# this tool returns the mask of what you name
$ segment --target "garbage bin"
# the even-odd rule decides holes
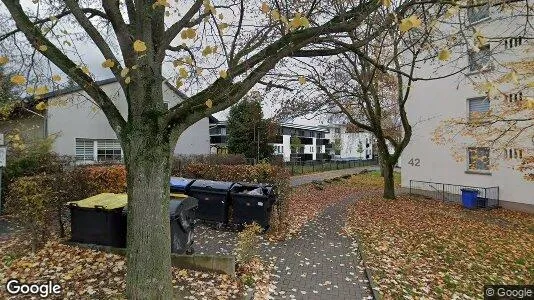
[[[241,184],[236,183],[231,190],[232,208],[232,223],[239,225],[249,224],[255,222],[266,230],[269,228],[269,224],[272,207],[275,201],[275,197],[272,186],[265,185]]]
[[[67,203],[70,209],[71,217],[71,241],[81,243],[94,244],[117,247],[126,247],[126,219],[122,212],[123,208],[127,202],[127,194],[120,194],[104,193],[81,200]]]
[[[188,179],[180,177],[171,177],[170,180],[170,192],[173,193],[184,193],[188,187],[195,180],[191,179]]]
[[[169,206],[169,214],[171,238],[171,252],[180,254],[193,252],[192,246],[193,240],[193,231],[196,219],[195,212],[198,205],[198,200],[192,197],[181,197],[175,198],[171,195]],[[125,217],[127,216],[128,210],[127,206],[124,207],[122,212]]]
[[[196,180],[191,184],[189,185],[186,191],[187,195],[198,199],[197,219],[198,219],[210,222],[216,222],[220,224],[226,224],[228,221],[228,212],[230,199],[229,194],[231,188],[234,184],[233,182],[229,182],[205,180]]]
[[[475,189],[473,189],[463,188],[462,190],[461,188],[462,196],[462,203],[464,207],[469,209],[473,209],[477,208],[477,198],[479,191]]]
[[[193,250],[192,246],[193,242],[193,233],[196,220],[196,210],[198,206],[198,201],[196,198],[190,197],[174,199],[171,197],[169,208],[170,219],[171,239],[171,253],[188,254],[192,254]]]

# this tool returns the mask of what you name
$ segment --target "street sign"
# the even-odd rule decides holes
[[[6,165],[6,157],[7,147],[5,146],[0,146],[0,167],[5,167]]]

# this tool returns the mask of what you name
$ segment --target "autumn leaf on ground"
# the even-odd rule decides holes
[[[213,105],[213,101],[211,99],[207,99],[209,100],[206,100],[205,104],[207,107],[211,109]]]
[[[5,65],[9,60],[6,56],[0,56],[0,66]]]
[[[27,82],[25,77],[22,75],[18,74],[13,76],[12,76],[10,80],[13,84],[22,85],[26,83]]]

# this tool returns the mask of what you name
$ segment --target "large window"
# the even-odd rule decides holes
[[[102,162],[108,162],[121,161],[122,157],[122,152],[120,144],[117,140],[97,140],[97,161]]]
[[[490,110],[490,102],[489,98],[485,97],[477,97],[479,98],[474,98],[468,99],[468,111],[469,119],[470,121],[474,121],[482,119],[486,116],[487,116]]]
[[[76,139],[76,160],[80,161],[103,162],[118,162],[122,160],[122,150],[120,144],[118,140],[103,140],[81,139]]]
[[[473,6],[467,9],[467,16],[470,23],[474,23],[480,21],[489,17],[490,12],[489,1],[485,0],[469,0],[467,4],[471,6]]]
[[[469,61],[469,68],[471,72],[479,71],[484,68],[490,66],[491,61],[491,56],[490,45],[488,44],[483,46],[479,47],[479,51],[477,52],[470,50],[468,59]]]
[[[81,139],[76,139],[75,154],[76,152],[76,160],[83,161],[90,161],[94,160],[94,142],[93,140]]]
[[[486,147],[470,147],[467,152],[468,156],[468,169],[475,171],[489,171],[490,167],[490,149]]]

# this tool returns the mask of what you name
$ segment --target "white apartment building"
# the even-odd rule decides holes
[[[320,126],[327,128],[329,132],[325,138],[329,139],[332,146],[329,150],[330,154],[336,159],[359,160],[366,160],[373,159],[373,151],[374,137],[371,133],[361,130],[351,130],[352,126],[344,124],[329,124]]]
[[[469,20],[470,24],[465,30],[467,36],[471,38],[474,27],[488,37],[488,43],[477,52],[470,51],[466,45],[452,49],[452,60],[457,60],[455,65],[436,61],[420,66],[416,74],[419,78],[454,73],[458,68],[468,66],[467,70],[456,75],[433,81],[414,81],[410,98],[407,103],[407,113],[413,128],[413,135],[411,141],[402,154],[402,187],[433,191],[444,195],[460,193],[460,189],[448,189],[449,185],[477,187],[482,192],[486,188],[494,187],[497,195],[487,197],[498,197],[499,205],[506,208],[534,212],[534,182],[526,181],[522,174],[514,168],[520,161],[521,156],[534,149],[534,129],[526,133],[526,138],[517,140],[509,148],[495,148],[484,145],[476,144],[474,140],[460,134],[455,137],[454,145],[438,145],[432,140],[436,129],[443,121],[453,118],[463,118],[468,122],[471,115],[496,109],[505,101],[518,101],[534,94],[532,90],[525,90],[518,94],[510,94],[506,91],[502,97],[490,98],[475,89],[473,83],[485,79],[489,74],[500,71],[501,65],[513,61],[534,60],[533,41],[523,37],[519,32],[527,27],[530,31],[529,37],[533,36],[531,27],[525,25],[524,16],[510,17],[510,11],[501,11],[500,7],[483,6],[473,10],[459,12],[462,18]],[[458,146],[460,151],[452,150]]]

